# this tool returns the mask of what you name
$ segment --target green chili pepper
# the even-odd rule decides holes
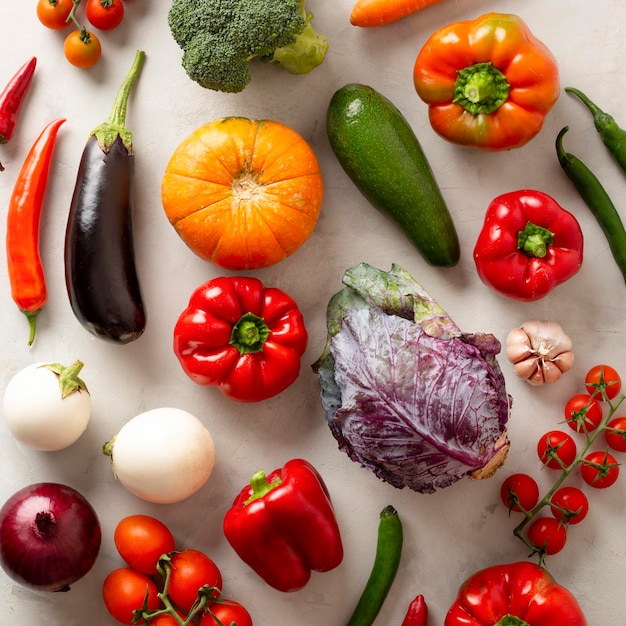
[[[562,138],[569,129],[566,125],[559,133],[556,140],[556,149],[559,162],[562,168],[574,185],[582,198],[592,212],[605,235],[614,258],[626,281],[626,232],[621,219],[611,199],[598,179],[580,159],[564,150],[562,143]]]
[[[566,87],[565,91],[573,94],[578,97],[592,114],[595,127],[599,134],[603,142],[622,170],[626,173],[626,131],[620,127],[612,116],[601,109],[584,94],[580,90],[570,87]]]
[[[402,549],[403,539],[403,531],[401,522],[395,508],[389,505],[383,509],[380,515],[376,552],[373,567],[366,585],[350,619],[347,626],[371,626],[380,611],[398,571]]]

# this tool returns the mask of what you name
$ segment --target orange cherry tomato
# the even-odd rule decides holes
[[[101,45],[97,36],[91,32],[83,29],[79,29],[71,32],[66,38],[64,44],[64,53],[67,60],[73,65],[82,69],[90,68],[98,62],[101,56]]]
[[[53,30],[60,30],[66,28],[69,24],[67,19],[73,7],[73,0],[39,0],[36,8],[37,16],[42,25]]]

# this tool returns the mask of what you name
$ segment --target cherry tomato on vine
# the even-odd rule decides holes
[[[134,616],[133,611],[141,609],[148,593],[147,608],[154,611],[160,607],[160,600],[158,596],[158,590],[154,582],[148,577],[130,568],[124,567],[111,571],[104,580],[102,591],[105,605],[111,616],[123,624],[129,625],[133,623]]]
[[[67,19],[73,7],[73,0],[39,0],[36,9],[38,18],[42,25],[50,29],[59,30],[66,28],[69,24]]]
[[[607,365],[596,365],[587,372],[585,379],[585,385],[588,392],[592,395],[599,387],[604,387],[604,393],[609,401],[613,399],[621,392],[621,378],[617,371],[612,367]],[[599,399],[604,399],[604,395],[600,392],[596,397]]]
[[[512,511],[529,511],[537,504],[539,497],[539,489],[535,480],[529,475],[522,473],[516,473],[507,477],[502,484],[501,489],[501,498],[506,507]]]
[[[82,69],[86,69],[96,64],[99,60],[101,56],[101,45],[99,40],[96,35],[89,31],[79,29],[71,32],[66,38],[64,42],[64,53],[67,60],[73,65]]]
[[[579,488],[568,486],[559,489],[554,493],[550,500],[551,512],[555,518],[565,524],[576,524],[581,522],[587,515],[589,508],[588,498]]]
[[[128,565],[140,572],[149,575],[156,575],[158,559],[164,554],[174,551],[175,547],[174,537],[166,525],[156,518],[146,515],[132,515],[122,519],[117,525],[114,532],[114,543],[120,555]]]
[[[239,603],[233,600],[224,600],[224,603],[213,603],[208,607],[213,614],[205,612],[200,620],[199,626],[216,626],[215,616],[222,624],[227,625],[234,623],[238,626],[253,626],[252,618],[247,610]]]
[[[620,452],[626,452],[626,416],[620,416],[611,419],[607,425],[607,430],[605,430],[604,435],[608,446],[614,450]]]
[[[617,480],[619,476],[619,466],[616,459],[610,453],[603,451],[594,451],[585,456],[580,468],[581,476],[586,483],[594,488],[603,489],[612,486]]]
[[[592,432],[598,427],[603,418],[603,411],[602,406],[596,397],[586,394],[577,394],[569,399],[565,406],[564,413],[567,424],[574,430],[579,433]]]
[[[577,454],[576,444],[573,438],[566,433],[559,430],[554,430],[546,433],[541,437],[537,445],[537,453],[543,464],[547,467],[555,469],[561,469],[572,464]]]
[[[216,588],[221,591],[222,587],[222,575],[216,564],[206,555],[198,550],[186,549],[171,556],[171,572],[168,591],[171,599],[178,606],[185,611],[189,610],[198,597],[198,590],[205,585]],[[214,592],[215,597],[219,597],[219,591]]]
[[[528,540],[547,555],[552,555],[561,551],[565,545],[567,537],[566,528],[560,521],[552,517],[540,517],[533,520],[530,524],[528,531]]]
[[[180,626],[180,622],[175,619],[172,615],[165,613],[155,617],[150,620],[150,626]],[[180,612],[177,613],[183,622],[187,615]]]
[[[118,27],[122,21],[124,16],[124,7],[121,0],[87,0],[85,7],[85,13],[88,20],[95,28],[105,31],[114,29]]]

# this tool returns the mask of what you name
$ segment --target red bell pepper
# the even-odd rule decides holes
[[[223,528],[225,536],[239,557],[246,563],[268,584],[279,591],[288,592],[299,590],[309,581],[312,571],[325,572],[337,567],[343,559],[343,549],[340,532],[326,485],[317,470],[306,460],[294,459],[267,475],[262,471],[255,473],[249,484],[239,493],[224,518]]]
[[[498,196],[490,204],[486,213],[483,227],[478,237],[474,251],[474,258],[478,274],[483,282],[505,296],[522,301],[538,300],[546,295],[555,287],[575,275],[581,267],[583,258],[583,233],[576,218],[545,193],[533,190],[520,190]]]
[[[308,337],[301,312],[293,299],[278,288],[266,288],[259,279],[244,277],[221,277],[206,282],[194,291],[186,308],[179,317],[174,330],[174,351],[187,375],[197,384],[217,386],[225,395],[242,402],[254,402],[266,399],[281,392],[294,382],[299,374],[301,356],[306,349]]]
[[[475,573],[463,583],[453,604],[446,615],[444,626],[588,626],[583,612],[577,601],[570,591],[558,584],[552,576],[543,568],[530,562],[517,562],[489,567]]]

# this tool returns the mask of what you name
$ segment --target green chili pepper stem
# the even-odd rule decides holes
[[[371,626],[379,613],[394,581],[399,567],[403,541],[403,531],[401,521],[395,508],[390,505],[381,510],[375,558],[373,567],[368,580],[350,619],[346,626]]]
[[[626,232],[622,221],[611,199],[598,179],[580,159],[564,150],[562,142],[563,137],[569,129],[566,125],[559,133],[556,140],[556,149],[559,162],[563,170],[577,189],[582,198],[595,217],[605,235],[614,258],[626,282]]]
[[[138,77],[145,58],[145,51],[138,50],[135,55],[131,68],[126,76],[117,93],[108,120],[95,128],[89,136],[96,136],[99,144],[103,152],[108,153],[112,144],[113,144],[119,135],[129,155],[132,154],[132,133],[125,127],[128,102],[131,91]]]
[[[626,173],[626,130],[620,128],[613,116],[604,111],[592,101],[581,91],[572,87],[566,87],[565,91],[578,97],[581,101],[592,114],[594,125],[600,136],[603,142],[622,170]]]
[[[29,334],[28,345],[31,346],[34,342],[36,334],[36,322],[39,311],[31,312],[24,311],[24,315],[26,316],[29,326]]]

